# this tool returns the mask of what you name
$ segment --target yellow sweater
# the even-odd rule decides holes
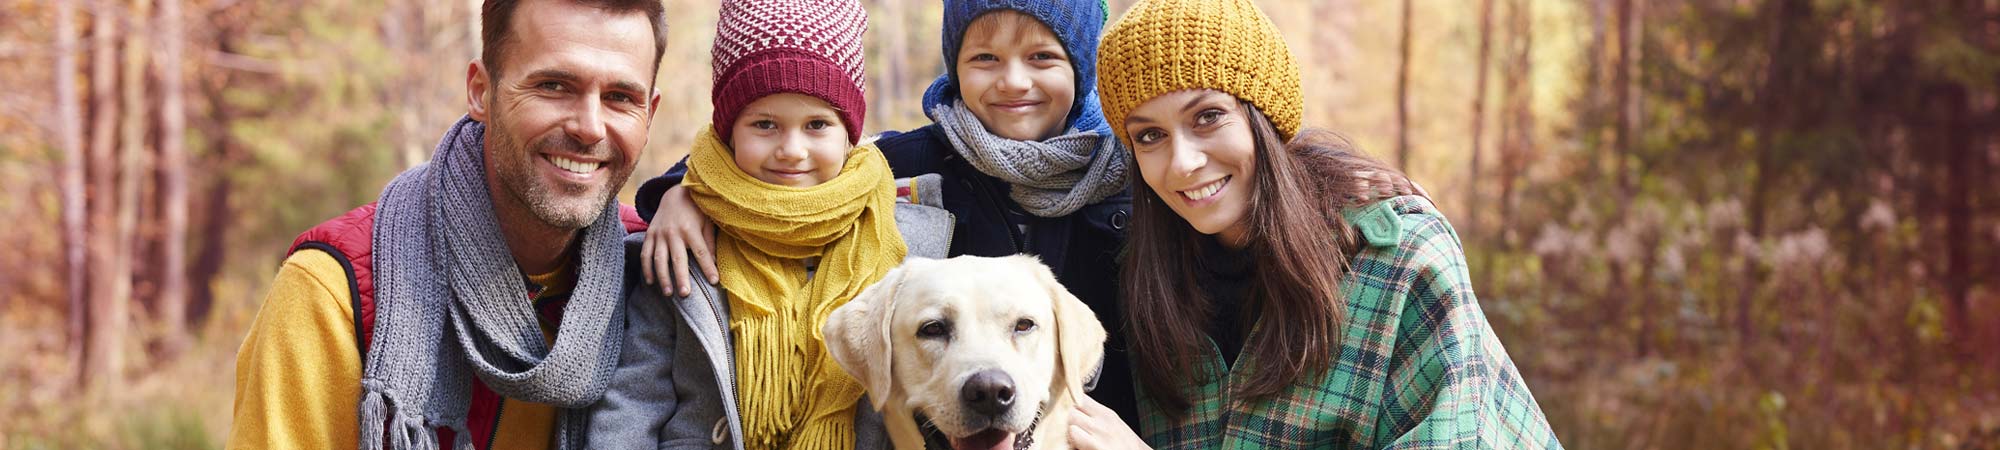
[[[232,427],[227,449],[350,449],[358,447],[358,406],[360,398],[361,354],[356,345],[351,297],[345,270],[334,257],[320,250],[304,249],[285,259],[238,353]],[[556,409],[550,405],[502,398],[503,407],[492,450],[550,449]],[[529,277],[536,284],[549,285],[563,277],[561,273]],[[566,293],[567,288],[550,288],[540,294],[546,296]],[[549,339],[550,324],[544,323],[544,336]]]

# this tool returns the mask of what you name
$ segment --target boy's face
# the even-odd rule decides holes
[[[1042,140],[1062,132],[1076,95],[1074,68],[1063,45],[1048,27],[1032,17],[1013,11],[998,11],[980,16],[967,27],[958,59],[955,63],[960,97],[991,133],[1009,139],[1028,141]]]
[[[730,145],[739,168],[756,179],[775,185],[795,187],[812,187],[832,179],[839,174],[850,146],[848,134],[835,109],[822,99],[809,95],[794,93],[781,93],[764,96],[748,104],[736,118],[732,132]]]

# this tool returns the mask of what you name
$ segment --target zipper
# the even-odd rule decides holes
[[[719,292],[709,291],[707,286],[701,286],[702,291],[708,294],[708,303],[722,330],[722,339],[727,343],[729,339],[730,328],[728,323],[722,320],[723,314]],[[733,348],[733,342],[724,352],[729,366],[727,370],[730,375],[728,381],[731,388],[732,397],[740,396],[740,386],[738,382],[738,374],[736,370]]]

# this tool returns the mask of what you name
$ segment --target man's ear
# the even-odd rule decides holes
[[[483,61],[475,59],[468,64],[466,84],[468,115],[473,119],[482,123],[489,123],[487,107],[490,103],[488,99],[493,89],[493,80]],[[658,96],[656,92],[654,101],[657,102]]]
[[[830,314],[821,330],[828,352],[841,367],[863,384],[875,409],[879,412],[896,394],[893,379],[891,332],[897,291],[903,282],[905,267],[897,267]]]
[[[1046,290],[1051,301],[1056,323],[1058,360],[1060,364],[1059,382],[1063,384],[1071,395],[1084,395],[1084,385],[1096,372],[1102,361],[1107,333],[1092,309],[1059,283],[1049,268],[1032,257],[1016,256],[1025,266],[1029,266]]]
[[[647,116],[649,125],[652,119],[659,108],[659,104],[662,97],[660,91],[656,88],[652,90],[651,94]]]

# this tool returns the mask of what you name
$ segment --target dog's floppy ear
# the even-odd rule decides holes
[[[891,270],[886,275],[830,314],[821,330],[829,353],[841,367],[863,384],[875,409],[880,412],[894,394],[890,331],[895,305],[896,291],[901,287],[908,264]]]
[[[1033,257],[1016,256],[1033,270],[1049,293],[1055,317],[1058,358],[1061,368],[1058,381],[1064,385],[1071,395],[1084,395],[1084,383],[1096,372],[1104,354],[1104,346],[1107,336],[1106,331],[1093,310],[1057,281],[1050,269]]]

